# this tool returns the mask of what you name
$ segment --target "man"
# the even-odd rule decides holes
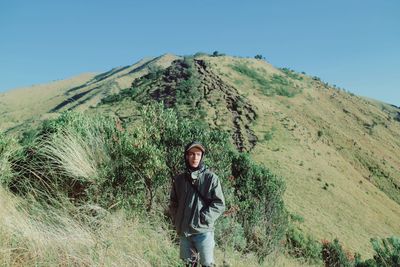
[[[207,169],[203,162],[205,151],[204,146],[198,142],[192,142],[185,147],[184,156],[186,167],[186,172],[177,175],[173,180],[170,197],[170,213],[180,239],[180,256],[185,262],[187,266],[197,266],[197,254],[200,254],[200,264],[203,266],[214,266],[214,221],[221,215],[225,209],[224,197],[219,179],[214,173]]]

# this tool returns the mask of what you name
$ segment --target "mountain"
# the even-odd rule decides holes
[[[175,108],[180,114],[229,132],[233,143],[239,151],[247,151],[255,160],[286,180],[285,203],[292,215],[297,218],[299,227],[319,240],[337,238],[350,250],[369,254],[371,250],[370,238],[400,235],[400,145],[400,108],[385,103],[360,97],[330,85],[314,77],[285,68],[276,68],[264,60],[224,56],[211,56],[203,54],[187,57],[166,54],[159,57],[141,60],[133,65],[115,68],[107,72],[98,74],[85,74],[71,79],[8,92],[0,94],[0,129],[11,134],[18,134],[45,119],[54,117],[66,110],[84,111],[90,113],[112,113],[128,123],[134,121],[142,105],[154,101],[163,101],[165,106]]]

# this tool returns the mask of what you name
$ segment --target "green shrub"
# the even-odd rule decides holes
[[[393,236],[388,238],[379,240],[377,239],[371,239],[371,241],[373,248],[375,252],[374,259],[378,267],[379,266],[400,266],[400,238],[396,237]]]
[[[361,259],[361,255],[357,253],[355,255],[355,261],[354,266],[357,267],[377,267],[376,263],[374,259],[369,259],[365,261],[362,261]]]
[[[255,251],[261,259],[270,253],[279,246],[279,242],[283,239],[287,226],[288,220],[282,197],[285,189],[285,185],[283,181],[271,173],[266,169],[253,163],[247,154],[242,153],[233,158],[232,163],[232,174],[234,178],[234,183],[235,195],[239,209],[238,218],[243,225],[246,236],[249,249]]]
[[[298,222],[303,223],[304,221],[304,217],[298,214],[294,213],[290,213],[289,218],[290,216],[290,220],[294,222]]]
[[[9,185],[11,181],[13,176],[12,167],[12,163],[11,161],[13,156],[18,148],[18,146],[15,140],[6,136],[1,131],[0,133],[0,185],[4,185],[7,186]]]
[[[221,245],[224,250],[229,247],[234,249],[240,252],[246,252],[247,242],[245,232],[242,225],[237,221],[235,217],[224,216],[218,220],[218,226],[216,229],[216,242]]]
[[[203,52],[197,52],[194,54],[194,58],[205,56],[210,56],[210,54]]]
[[[287,75],[285,76],[287,76],[292,79],[297,80],[303,80],[303,77],[299,74],[295,72],[295,71],[288,68],[281,68],[279,69]],[[301,73],[304,74],[306,73]]]
[[[370,241],[372,245],[374,252],[375,252],[373,258],[362,261],[360,253],[355,255],[355,267],[379,267],[400,266],[400,238],[394,236],[386,238],[380,240],[373,238]]]
[[[339,239],[334,239],[334,241],[333,242],[325,241],[323,242],[322,247],[322,258],[325,264],[325,266],[330,267],[348,267],[352,266],[352,261],[353,261],[352,257],[349,253],[345,252],[338,240]]]
[[[296,258],[301,258],[309,262],[318,263],[322,261],[321,255],[321,251],[322,247],[320,243],[312,238],[311,236],[306,235],[299,229],[294,227],[290,227],[286,234],[286,247],[290,255]]]
[[[214,51],[212,54],[212,57],[216,57],[223,56],[226,54],[220,53],[218,51]]]
[[[275,131],[277,130],[275,129],[277,128],[273,127],[271,129],[267,131],[264,135],[264,139],[265,141],[269,141],[273,139]]]
[[[244,75],[255,81],[260,85],[261,85],[264,94],[269,95],[273,95],[272,89],[267,79],[262,75],[252,68],[249,67],[245,64],[236,64],[231,66],[233,70],[234,70],[239,73]]]
[[[264,135],[264,139],[265,141],[269,141],[272,140],[274,133],[273,131],[267,131]]]

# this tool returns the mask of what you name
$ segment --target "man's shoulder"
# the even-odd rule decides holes
[[[205,169],[204,173],[204,177],[207,179],[213,179],[211,180],[218,179],[218,177],[212,169],[206,168],[208,169]]]

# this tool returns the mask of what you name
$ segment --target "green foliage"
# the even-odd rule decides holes
[[[283,238],[287,227],[288,220],[287,215],[282,198],[285,188],[284,182],[264,168],[253,163],[247,154],[240,154],[232,159],[232,174],[234,178],[234,183],[235,195],[239,209],[238,218],[243,225],[247,240],[249,249],[256,251],[261,258],[272,252]]]
[[[152,65],[149,69],[148,74],[133,81],[131,88],[122,90],[119,94],[109,96],[102,99],[102,104],[109,104],[120,101],[124,99],[130,99],[143,105],[149,104],[162,101],[167,108],[174,108],[179,112],[183,110],[197,119],[201,119],[206,115],[205,111],[199,109],[199,102],[203,97],[202,93],[199,89],[200,85],[200,81],[196,66],[195,60],[193,56],[185,56],[183,60],[175,60],[170,67],[164,70],[157,65]]]
[[[236,250],[240,252],[245,252],[247,245],[246,235],[242,225],[238,222],[234,216],[224,216],[218,220],[218,226],[216,230],[216,242],[221,245],[222,248],[225,249],[228,247],[234,248]]]
[[[378,267],[379,266],[400,266],[400,238],[396,237],[390,237],[388,238],[379,240],[377,239],[371,239],[371,241],[373,248],[375,252],[374,259]]]
[[[334,239],[334,241],[333,242],[325,241],[323,242],[322,247],[322,257],[325,264],[325,266],[334,267],[348,267],[352,266],[353,260],[351,255],[343,249],[341,244],[339,243],[338,239]]]
[[[148,71],[149,71],[148,75],[146,75],[146,78],[150,80],[156,79],[162,75],[164,71],[163,67],[162,67],[159,65],[157,65],[153,64],[148,67]]]
[[[276,74],[273,74],[272,78],[271,79],[271,83],[272,83],[276,93],[278,95],[289,97],[294,97],[298,92],[298,90],[294,89],[294,87],[293,83],[284,77]]]
[[[397,185],[393,176],[389,172],[385,170],[384,166],[382,166],[380,162],[376,160],[373,156],[365,154],[360,151],[356,151],[354,155],[357,160],[363,167],[369,171],[372,178],[377,187],[381,190],[390,198],[399,204],[400,204],[400,189]]]
[[[359,253],[355,255],[355,267],[383,267],[396,266],[400,266],[400,238],[393,236],[392,237],[386,238],[380,240],[373,238],[370,240],[375,253],[372,259],[368,259],[363,262]]]
[[[264,75],[261,74],[256,70],[250,67],[245,64],[236,64],[231,66],[233,70],[234,70],[248,77],[259,84],[263,93],[268,96],[278,95],[283,96],[289,97],[293,97],[301,91],[295,88],[295,85],[289,80],[283,76],[275,74],[273,74],[271,78],[267,79]]]
[[[147,68],[149,72],[145,75],[134,80],[132,83],[131,87],[123,89],[119,93],[107,96],[101,99],[101,104],[110,104],[115,103],[121,101],[125,98],[133,99],[141,93],[151,84],[163,75],[165,71],[161,66],[157,65],[151,65]]]
[[[203,52],[197,52],[194,54],[194,58],[205,56],[210,56],[210,54]]]
[[[374,259],[369,259],[365,261],[362,261],[361,256],[360,254],[356,253],[355,256],[355,261],[354,266],[357,267],[377,267],[376,263]]]
[[[299,229],[294,227],[290,227],[286,234],[286,247],[289,254],[294,257],[303,259],[309,262],[317,263],[321,262],[321,251],[322,247],[320,243],[312,238],[311,236],[305,234]]]
[[[336,238],[332,243],[326,240],[322,240],[322,245],[310,236],[306,236],[300,229],[291,226],[286,233],[286,248],[289,254],[294,257],[303,259],[311,263],[319,263],[322,259],[326,267],[327,266],[338,266],[373,267],[385,267],[400,266],[400,238],[394,236],[380,240],[373,238],[370,240],[375,253],[374,254],[373,258],[362,261],[360,253],[355,253],[354,258],[349,251],[344,250],[342,246]]]
[[[292,79],[297,80],[303,80],[303,77],[299,74],[295,72],[295,71],[288,68],[281,68],[280,70],[286,74],[286,76]],[[305,74],[304,72],[303,74]]]
[[[290,213],[289,218],[290,216],[290,220],[296,222],[300,222],[300,223],[304,222],[304,217],[298,214],[292,213]]]
[[[321,80],[318,76],[314,76],[311,78],[315,81],[317,81],[321,82]]]
[[[197,101],[201,98],[201,93],[199,90],[200,82],[193,58],[191,57],[185,57],[181,65],[177,66],[178,70],[178,76],[183,78],[179,80],[176,89],[176,101],[178,105],[188,105],[192,111],[196,112],[196,105]]]
[[[65,112],[57,119],[44,122],[36,134],[30,134],[28,139],[23,139],[24,146],[19,155],[14,158],[13,171],[19,173],[19,177],[11,183],[17,192],[23,193],[33,190],[38,193],[54,197],[59,194],[65,194],[78,200],[104,204],[106,206],[115,200],[111,198],[107,199],[102,193],[123,175],[119,170],[121,145],[125,145],[120,141],[126,138],[125,133],[117,128],[118,122],[115,118],[99,116],[90,117],[80,113]]]
[[[219,51],[214,51],[212,54],[213,58],[214,57],[224,56],[225,54],[217,52]]]
[[[254,56],[255,59],[262,60],[263,58],[264,57],[260,54],[258,54]]]
[[[264,135],[264,139],[265,141],[269,141],[273,139],[274,134],[276,130],[276,128],[274,127],[272,127],[271,130],[267,131]]]
[[[13,176],[12,169],[12,164],[11,160],[17,149],[17,145],[15,140],[6,136],[1,132],[0,133],[0,185],[3,185],[8,186],[11,181]]]

